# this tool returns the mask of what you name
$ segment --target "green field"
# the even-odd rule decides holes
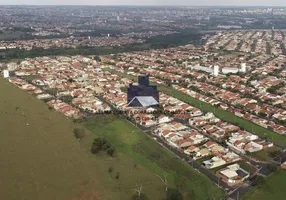
[[[267,178],[265,183],[257,187],[256,187],[242,197],[242,200],[282,200],[286,199],[285,194],[286,171],[286,170],[279,170],[274,174]]]
[[[169,187],[178,188],[186,199],[196,199],[200,200],[207,199],[220,199],[224,194],[222,190],[220,190],[204,176],[195,171],[192,167],[182,161],[169,151],[162,147],[156,142],[134,126],[134,125],[123,119],[116,117],[111,117],[107,115],[89,119],[85,124],[90,130],[100,137],[101,135],[109,141],[118,150],[123,152],[134,159],[137,162],[150,169],[160,176],[167,175]]]
[[[98,200],[112,200],[131,199],[136,183],[144,185],[143,193],[147,195],[150,199],[157,199],[162,200],[165,196],[165,192],[161,182],[155,174],[153,170],[149,169],[121,151],[117,151],[115,158],[110,158],[103,152],[96,155],[91,154],[89,148],[95,136],[86,130],[84,138],[79,142],[75,139],[73,132],[74,128],[81,125],[76,124],[62,115],[54,111],[49,110],[45,103],[36,99],[31,95],[19,89],[0,77],[0,89],[1,93],[0,98],[0,132],[1,136],[0,145],[1,150],[0,173],[0,189],[1,187],[0,199],[11,200],[77,200],[81,199]],[[120,172],[120,178],[116,181],[115,175]],[[109,175],[108,170],[112,166],[113,172]],[[201,179],[203,183],[209,183],[208,180]],[[220,191],[215,187],[215,191],[220,195]]]

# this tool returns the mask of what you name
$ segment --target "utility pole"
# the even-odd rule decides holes
[[[237,200],[239,200],[239,190],[237,193]]]

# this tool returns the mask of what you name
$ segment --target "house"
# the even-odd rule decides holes
[[[151,86],[149,83],[149,76],[139,76],[138,79],[138,85],[136,85],[130,84],[128,90],[127,94],[128,106],[135,107],[139,107],[158,106],[159,104],[159,91],[157,90],[157,86]]]
[[[263,149],[263,145],[261,145],[252,141],[251,142],[245,145],[244,150],[250,152],[250,153],[259,151]]]
[[[225,168],[218,171],[216,173],[217,176],[222,179],[222,181],[226,182],[227,184],[234,185],[242,183],[245,180],[250,176],[249,172],[248,172],[240,167],[238,164],[232,164],[234,165],[230,165]]]
[[[241,159],[240,156],[233,152],[227,152],[226,154],[222,156],[222,159],[226,161],[228,163],[232,163],[240,160]]]
[[[226,161],[218,157],[215,156],[209,160],[204,161],[203,164],[207,169],[212,169],[218,167],[219,167],[226,164]]]
[[[210,155],[210,151],[206,148],[203,148],[199,150],[196,154],[194,158],[195,160],[200,158],[205,157],[209,155]]]
[[[191,119],[190,118],[189,123],[191,126],[195,126],[199,127],[204,125],[208,123],[204,120],[200,119]]]
[[[128,102],[128,106],[133,107],[145,107],[154,106],[158,106],[159,103],[154,97],[150,96],[137,96],[135,97]]]
[[[167,116],[162,115],[158,117],[158,122],[159,124],[166,123],[172,121],[170,120],[172,119]]]
[[[181,140],[177,140],[176,143],[178,147],[183,148],[191,146],[193,144],[193,140],[191,139],[179,139]]]
[[[157,124],[157,122],[152,120],[147,120],[145,121],[141,124],[146,126],[148,126],[146,127],[152,126]]]
[[[209,149],[217,145],[217,143],[212,141],[209,141],[205,143],[204,146]]]
[[[189,146],[185,151],[184,149],[184,153],[188,155],[192,155],[190,154],[195,153],[199,151],[199,148],[195,146]]]

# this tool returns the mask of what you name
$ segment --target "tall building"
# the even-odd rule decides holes
[[[138,85],[136,85],[130,84],[128,89],[127,96],[128,106],[133,107],[157,107],[159,104],[159,92],[157,88],[157,86],[150,86],[149,80],[149,76],[148,75],[146,76],[139,76],[138,79]]]
[[[244,73],[246,72],[246,63],[241,63],[241,67],[240,71]]]
[[[9,70],[4,70],[3,73],[4,78],[9,78],[10,76]]]
[[[213,70],[213,74],[214,76],[218,76],[219,74],[219,66],[215,65]]]

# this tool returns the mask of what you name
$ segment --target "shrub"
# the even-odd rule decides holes
[[[114,155],[115,149],[114,147],[111,147],[107,149],[106,152],[108,155],[112,157]]]
[[[75,135],[76,139],[81,140],[85,135],[85,130],[83,129],[75,128],[73,132],[74,132],[74,137]]]
[[[111,147],[110,144],[106,143],[103,145],[103,150],[106,150],[110,148]]]
[[[177,189],[169,188],[168,187],[167,194],[167,200],[183,200],[183,196],[182,195]]]
[[[120,176],[119,172],[118,171],[115,178],[118,180]]]

